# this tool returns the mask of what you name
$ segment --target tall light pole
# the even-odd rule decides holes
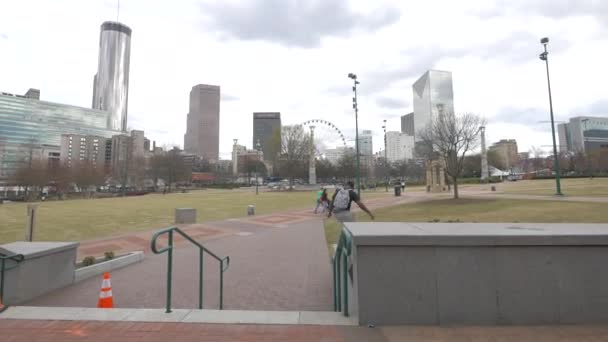
[[[562,196],[564,194],[561,192],[560,175],[560,170],[555,133],[554,118],[552,102],[552,98],[550,80],[549,74],[548,55],[547,46],[549,42],[549,38],[546,37],[541,39],[540,43],[544,46],[544,51],[538,56],[541,60],[545,61],[546,67],[548,89],[550,110],[551,126],[552,132],[553,148],[554,160],[554,164],[556,179],[556,195]]]
[[[256,156],[257,156],[256,160],[255,173],[256,191],[256,195],[260,194],[259,193],[258,171],[259,161],[260,163],[260,157],[259,153],[261,146],[259,140],[259,138],[256,143],[255,150],[256,148]]]
[[[386,120],[383,120],[384,125],[382,126],[384,133],[384,148],[385,160],[384,158],[385,166],[385,182],[386,192],[388,192],[388,184],[389,180],[388,169],[387,148],[387,144],[386,127]]]
[[[356,126],[356,161],[357,165],[356,176],[356,180],[357,192],[360,197],[361,195],[360,172],[360,151],[359,147],[358,126],[358,114],[357,91],[357,85],[361,82],[357,81],[357,76],[352,73],[348,73],[348,77],[352,79],[354,83],[352,89],[354,93],[353,102],[353,108],[355,112]]]

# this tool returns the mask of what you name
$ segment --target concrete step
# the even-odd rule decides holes
[[[223,310],[173,309],[171,313],[165,313],[165,309],[133,309],[121,308],[109,309],[65,307],[12,306],[0,314],[0,319],[52,320],[85,321],[171,322],[192,323],[233,324],[262,324],[285,325],[319,325],[352,326],[356,325],[356,319],[345,317],[339,312],[293,311],[264,311],[242,310]]]

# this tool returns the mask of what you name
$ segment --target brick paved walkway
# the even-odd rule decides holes
[[[333,307],[330,260],[326,246],[322,222],[319,218],[296,223],[284,228],[236,221],[223,222],[225,227],[238,227],[239,231],[229,236],[207,241],[204,245],[219,256],[230,255],[231,263],[224,277],[224,304],[227,309],[286,310],[330,311]],[[159,308],[165,306],[166,270],[167,254],[157,255],[147,252],[144,262],[111,272],[115,307],[138,308]],[[176,248],[174,255],[173,282],[173,308],[195,308],[198,302],[198,250],[184,245]],[[99,277],[94,277],[28,302],[26,305],[94,307],[97,302],[101,281]],[[209,257],[205,257],[204,308],[218,308],[219,266]]]
[[[73,341],[102,342],[157,342],[178,341],[182,342],[193,341],[233,341],[298,342],[309,341],[340,342],[344,341],[363,342],[382,342],[386,341],[379,330],[357,327],[311,326],[238,325],[224,325],[177,323],[138,323],[104,322],[48,321],[10,320],[0,320],[0,341],[5,342],[69,342]]]
[[[277,341],[302,342],[306,341],[341,342],[441,342],[485,342],[489,341],[502,342],[563,342],[567,341],[586,342],[608,341],[608,326],[558,326],[514,327],[387,327],[378,328],[325,326],[259,325],[223,324],[159,323],[101,322],[60,321],[0,320],[0,341],[5,342],[69,342],[73,341],[108,342],[225,341],[263,341],[270,342]]]

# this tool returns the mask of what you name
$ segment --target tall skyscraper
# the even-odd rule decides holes
[[[414,137],[416,133],[423,129],[440,113],[454,113],[452,75],[449,71],[428,70],[413,84],[414,126]]]
[[[108,21],[103,23],[101,26],[99,49],[98,70],[94,78],[93,95],[93,108],[104,111],[109,112],[107,123],[107,128],[113,130],[127,131],[127,125],[128,95],[129,77],[130,53],[131,28],[121,23]]]
[[[401,133],[407,134],[408,135],[413,136],[415,135],[414,122],[414,114],[413,112],[406,115],[401,116]]]
[[[253,137],[252,148],[256,150],[256,145],[259,140],[264,157],[264,160],[271,161],[275,158],[275,153],[280,153],[281,145],[281,120],[279,112],[257,112],[253,114]]]
[[[190,97],[189,112],[187,116],[187,130],[184,136],[184,148],[185,152],[196,155],[208,160],[215,161],[219,160],[219,135],[220,113],[220,86],[200,84],[193,87],[190,93]]]
[[[364,156],[372,156],[373,154],[373,143],[372,145],[373,139],[372,140],[373,134],[371,130],[362,130],[360,134],[359,135],[359,150],[361,155]]]

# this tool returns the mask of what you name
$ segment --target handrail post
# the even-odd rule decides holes
[[[203,265],[204,257],[203,259],[204,254],[204,250],[203,249],[199,249],[199,309],[203,309]]]
[[[337,301],[336,282],[336,270],[335,255],[333,259],[332,258],[332,262],[333,288],[333,295],[334,307],[334,311],[338,311],[337,306]]]
[[[336,274],[336,295],[338,300],[337,301],[337,311],[341,311],[342,306],[342,302],[341,293],[342,293],[341,289],[340,268],[341,270],[340,264],[341,266],[340,260],[341,262],[341,251],[336,252],[336,262],[335,266]]]
[[[219,307],[221,311],[223,308],[223,280],[224,264],[224,260],[223,258],[220,262],[220,290]]]
[[[1,269],[0,276],[1,274],[0,283],[0,299],[4,299],[4,290],[5,270],[5,260],[3,257],[1,260]],[[5,311],[3,310],[7,307],[6,306],[2,309],[0,309],[0,312]]]
[[[173,230],[169,230],[168,235],[168,259],[167,267],[168,271],[167,280],[167,292],[166,309],[166,313],[171,313],[171,297],[172,275],[172,265],[173,243]]]
[[[349,316],[348,309],[348,270],[347,255],[344,251],[343,255],[344,259],[343,261],[344,281],[344,316],[348,317]]]

